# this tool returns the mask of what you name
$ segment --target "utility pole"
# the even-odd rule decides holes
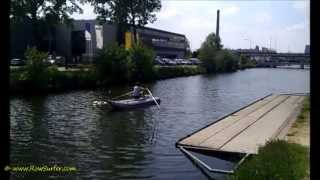
[[[252,43],[251,39],[247,38],[243,40],[248,40],[250,45],[250,50],[252,46],[251,47]]]
[[[272,37],[270,37],[270,45],[269,49],[271,50],[271,43]]]

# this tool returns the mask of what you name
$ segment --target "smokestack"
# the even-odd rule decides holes
[[[217,10],[217,18],[216,31],[216,36],[219,37],[219,18],[220,10]]]

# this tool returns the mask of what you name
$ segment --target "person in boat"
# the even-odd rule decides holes
[[[134,99],[139,99],[139,98],[144,96],[144,93],[143,93],[145,89],[144,87],[143,89],[142,85],[141,87],[139,83],[136,83],[134,87],[133,86],[132,97],[136,98]]]

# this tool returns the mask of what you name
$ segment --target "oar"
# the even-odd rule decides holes
[[[116,99],[127,95],[131,93],[131,91],[129,92],[116,97],[115,97],[111,99]]]
[[[151,92],[147,87],[146,89],[149,93],[153,99],[159,109],[160,109],[160,106],[154,97]]]

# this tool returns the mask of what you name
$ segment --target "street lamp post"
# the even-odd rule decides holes
[[[248,40],[250,44],[250,49],[253,47],[251,46],[252,42],[251,39],[247,38],[243,40]]]

